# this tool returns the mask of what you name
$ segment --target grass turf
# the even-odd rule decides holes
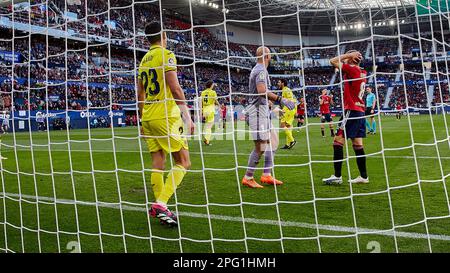
[[[199,140],[190,140],[192,167],[177,192],[177,210],[179,214],[180,228],[168,228],[149,218],[145,210],[152,197],[150,182],[151,160],[144,143],[137,138],[137,128],[119,128],[84,130],[60,131],[7,134],[2,137],[2,155],[9,158],[2,162],[0,193],[0,250],[19,252],[69,252],[72,248],[71,241],[80,242],[81,252],[282,252],[370,252],[372,241],[379,243],[381,252],[449,252],[450,248],[450,180],[450,154],[448,134],[443,115],[433,116],[434,131],[428,115],[397,119],[385,115],[381,119],[382,134],[368,136],[365,143],[370,184],[350,186],[347,182],[339,186],[326,186],[320,180],[332,174],[332,137],[321,138],[319,124],[293,132],[298,144],[291,150],[278,150],[275,160],[275,176],[286,183],[279,188],[268,186],[259,190],[243,188],[240,184],[253,143],[249,140],[213,140],[213,146],[202,146]],[[358,175],[355,159],[351,158],[343,163],[343,181]],[[280,132],[281,146],[286,139]],[[350,156],[355,155],[348,145]],[[438,235],[428,239],[427,234]],[[391,230],[395,224],[395,236]],[[317,123],[319,119],[309,119]]]

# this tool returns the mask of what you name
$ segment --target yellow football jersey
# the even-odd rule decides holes
[[[294,102],[296,102],[296,99],[291,89],[287,87],[284,87],[282,90],[282,97]],[[296,110],[297,109],[290,110],[286,107],[284,105],[283,110],[285,112],[295,112]]]
[[[284,87],[282,90],[282,97],[290,100],[291,101],[296,102],[296,100],[291,89],[287,87]]]
[[[202,106],[204,111],[207,110],[214,110],[215,103],[217,99],[217,92],[209,88],[208,88],[201,92]]]
[[[158,45],[153,45],[143,58],[140,64],[138,74],[139,79],[142,81],[146,95],[142,116],[142,121],[156,120],[169,118],[172,117],[180,117],[181,113],[174,99],[170,87],[165,83],[164,73],[170,71],[177,71],[177,61],[174,53]]]

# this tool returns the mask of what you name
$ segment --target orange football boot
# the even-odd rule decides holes
[[[268,176],[261,176],[260,181],[262,183],[268,184],[271,185],[282,185],[283,183],[283,182],[278,180],[274,178],[270,175]]]
[[[245,176],[242,180],[242,184],[245,186],[252,188],[263,188],[263,186],[257,183],[254,178],[250,179],[246,179]]]

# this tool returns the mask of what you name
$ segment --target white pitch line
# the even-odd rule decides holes
[[[303,154],[275,154],[275,157],[309,157],[309,155]],[[211,152],[203,152],[203,154],[210,155],[234,155],[233,153],[229,153]],[[385,158],[401,158],[412,159],[415,157],[413,156],[385,156]],[[313,154],[310,156],[325,157],[333,157],[333,155],[327,154]],[[439,157],[428,156],[416,156],[416,158],[427,159],[436,159]],[[382,158],[382,156],[380,155],[370,155],[367,157],[372,158]],[[243,153],[238,153],[235,155],[244,156],[249,156],[249,154]],[[193,154],[202,154],[199,152],[190,152]],[[450,159],[450,157],[440,157],[442,159]]]
[[[217,155],[234,155],[234,153],[216,152],[202,152],[204,153],[196,152],[192,152],[191,150],[190,154]],[[71,152],[84,152],[103,153],[107,153],[114,152],[111,150],[81,150],[71,149]],[[274,157],[310,157],[306,154],[283,154],[277,153]],[[414,159],[415,156],[385,156],[385,158],[397,158],[410,159]],[[140,151],[132,150],[116,150],[115,153],[140,153]],[[324,157],[328,157],[332,158],[334,156],[330,154],[313,154],[310,156]],[[424,159],[438,159],[438,157],[430,156],[416,156],[415,158]],[[382,158],[382,155],[369,155],[368,158]],[[237,156],[249,156],[249,154],[245,153],[236,153]],[[68,152],[68,150],[62,150],[54,149],[51,151],[62,152]],[[441,155],[440,159],[446,160],[450,160],[450,157],[442,156]],[[47,149],[44,150],[34,149],[34,152],[40,151],[48,153]],[[16,149],[19,151],[29,151],[29,149]],[[143,154],[147,153],[147,151],[142,151]],[[5,150],[2,151],[5,152]]]
[[[359,228],[331,225],[314,224],[301,222],[289,221],[281,221],[265,219],[251,218],[244,218],[244,222],[254,224],[269,225],[287,227],[293,227],[317,230],[316,229],[329,231],[359,234],[369,235],[376,235],[394,237],[399,237],[415,239],[428,239],[444,241],[450,241],[450,236],[446,235],[396,231],[395,235],[393,230],[383,230],[364,228]],[[123,205],[100,202],[96,202],[76,201],[68,199],[55,199],[50,197],[27,195],[21,195],[14,193],[0,193],[0,197],[22,198],[61,204],[95,206],[114,209],[120,209],[130,211],[146,212],[145,208],[137,206]],[[242,222],[243,218],[230,216],[211,214],[208,216],[207,214],[187,212],[179,212],[180,216],[195,218],[208,218],[216,220],[236,222]]]

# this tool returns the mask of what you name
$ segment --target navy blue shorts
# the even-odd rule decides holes
[[[338,127],[339,128],[337,134],[350,139],[359,138],[365,138],[366,136],[365,118],[365,114],[366,113],[352,110],[346,110],[340,120]],[[345,134],[343,133],[345,129]]]
[[[321,121],[323,123],[328,122],[332,122],[332,118],[331,113],[326,113],[328,114],[322,114]]]

